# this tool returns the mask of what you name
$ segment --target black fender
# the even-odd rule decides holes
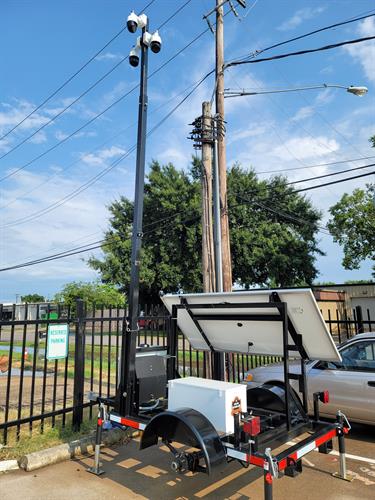
[[[164,441],[174,441],[201,450],[205,463],[205,472],[210,475],[213,468],[218,466],[226,461],[226,457],[223,445],[217,432],[209,420],[202,413],[190,408],[183,408],[173,411],[165,411],[153,417],[147,425],[141,438],[140,449],[144,449],[157,444],[159,437]]]
[[[247,400],[248,408],[261,408],[261,409],[279,412],[285,412],[286,408],[285,403],[285,388],[283,383],[278,384],[274,383],[267,383],[247,390]],[[300,402],[298,397],[294,393],[293,388],[290,393],[290,400],[292,416],[293,415],[300,418],[305,419],[306,415]]]

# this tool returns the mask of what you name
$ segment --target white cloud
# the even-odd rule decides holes
[[[124,58],[124,55],[120,53],[117,53],[107,52],[97,56],[96,59],[98,61],[118,61]]]
[[[127,151],[122,148],[115,146],[110,146],[112,147],[100,150],[96,153],[81,153],[80,159],[85,163],[91,166],[100,166],[105,165],[106,161],[124,154]]]
[[[97,136],[97,132],[94,131],[88,132],[81,131],[71,137],[75,139],[76,139],[84,137],[95,137]],[[55,134],[55,138],[60,141],[66,139],[70,134],[65,133],[62,131],[61,130],[57,130]]]
[[[300,159],[300,160],[309,159],[316,157],[320,158],[325,156],[340,149],[340,144],[335,140],[322,136],[312,137],[307,136],[303,137],[294,137],[283,144],[273,149],[272,154],[282,160],[291,160],[294,156]],[[289,152],[293,152],[293,155]]]
[[[8,103],[2,103],[2,107],[6,109],[0,112],[0,133],[3,134],[23,120],[35,107],[33,103],[23,100],[15,100],[17,104],[15,106]],[[19,126],[19,129],[25,130],[39,127],[47,122],[50,119],[38,112],[36,112],[26,120]]]
[[[41,131],[39,132],[31,138],[29,140],[31,143],[36,144],[41,144],[46,142],[47,141],[47,137],[44,131]]]
[[[375,42],[372,40],[358,44],[344,47],[344,50],[352,56],[355,60],[361,64],[366,76],[370,81],[375,82]],[[367,18],[359,25],[358,34],[362,37],[372,36],[375,31],[375,22],[374,18]],[[357,82],[353,82],[354,86]]]
[[[322,6],[314,8],[312,7],[308,7],[301,9],[297,10],[292,17],[282,23],[277,29],[281,31],[285,31],[293,29],[297,27],[305,21],[315,17],[320,14],[326,9]]]

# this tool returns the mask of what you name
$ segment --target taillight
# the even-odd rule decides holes
[[[320,393],[320,401],[325,404],[328,403],[329,403],[329,392],[330,391],[326,390]]]
[[[255,436],[259,434],[261,429],[260,428],[260,417],[258,416],[253,416],[244,422],[243,428],[244,432],[250,435],[251,436]]]

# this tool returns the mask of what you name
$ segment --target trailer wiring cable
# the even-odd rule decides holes
[[[68,201],[84,191],[105,175],[112,170],[121,162],[136,150],[137,145],[135,144],[127,150],[128,151],[118,158],[107,167],[83,184],[64,197],[50,205],[34,213],[3,225],[0,228],[10,227],[32,221],[64,204]],[[197,89],[213,72],[213,70],[198,81],[190,92],[175,106],[152,128],[147,133],[147,137],[151,135],[182,105]]]
[[[32,159],[16,169],[15,169],[6,175],[0,178],[0,182],[1,182],[17,174],[18,172],[23,170],[45,156],[58,147],[66,142],[80,132],[89,125],[95,121],[136,90],[140,84],[136,84],[124,94],[117,99],[78,128],[56,143]],[[155,75],[171,62],[200,38],[207,32],[208,28],[199,34],[192,40],[173,55],[151,73],[148,75],[148,80]]]
[[[286,40],[281,42],[278,42],[264,49],[256,50],[250,54],[244,55],[246,56],[241,56],[234,60],[227,62],[229,63],[238,61],[238,62],[252,58],[256,57],[262,53],[284,45],[290,43],[294,42],[321,32],[336,28],[340,26],[343,26],[351,23],[360,21],[365,19],[370,18],[375,16],[373,8],[372,10],[368,11],[370,13],[363,13],[367,15],[364,15],[355,17],[326,26],[309,32]]]
[[[47,97],[27,115],[20,121],[4,134],[0,137],[0,141],[5,138],[22,124],[36,112],[40,109],[56,95],[77,76],[93,61],[115,40],[127,29],[125,25],[121,30],[116,33],[109,41],[92,56],[74,73],[66,80],[54,91]],[[150,7],[156,0],[152,0],[143,8],[143,12]]]

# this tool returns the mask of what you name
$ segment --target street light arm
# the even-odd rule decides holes
[[[255,91],[247,91],[244,89],[241,91],[236,91],[224,90],[224,95],[226,98],[231,97],[235,97],[253,95],[258,95],[280,93],[294,92],[308,90],[312,90],[324,88],[339,88],[344,89],[353,94],[359,96],[365,95],[368,91],[367,87],[361,86],[347,86],[335,84],[319,84],[321,85],[308,86],[296,88],[279,89],[275,89]]]

